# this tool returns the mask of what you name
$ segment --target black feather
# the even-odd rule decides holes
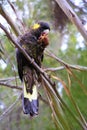
[[[25,85],[24,90],[25,93],[23,95],[23,110],[25,114],[30,114],[30,116],[33,116],[38,114],[38,106],[39,106],[37,94],[37,90],[35,86],[35,80],[39,80],[39,76],[40,74],[29,61],[22,53],[18,48],[16,51],[17,64],[18,68],[18,73],[21,80],[22,81],[23,81]],[[40,36],[45,29],[49,29],[50,31],[50,28],[48,24],[43,22],[39,22],[40,26],[38,29],[34,30],[32,29],[28,32],[22,36],[20,36],[19,40],[18,38],[18,43],[20,44],[30,57],[34,59],[34,60],[39,66],[40,68],[41,66],[41,61],[42,63],[43,59],[44,54],[43,54],[45,47],[41,44],[43,43],[38,43],[38,40]],[[35,97],[34,98],[35,91],[36,93]]]

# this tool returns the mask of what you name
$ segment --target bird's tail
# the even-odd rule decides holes
[[[31,85],[31,80],[32,79],[33,80],[35,79],[29,78],[33,75],[31,75],[31,70],[28,69],[30,68],[26,69],[24,77],[24,83],[23,98],[23,110],[24,114],[30,114],[28,115],[33,116],[38,115],[38,106],[39,108],[38,97],[37,86],[35,85],[31,86],[31,88],[28,87],[30,87],[29,83],[29,81]],[[35,81],[32,81],[32,83],[33,82]]]

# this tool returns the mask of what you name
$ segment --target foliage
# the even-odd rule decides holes
[[[52,27],[53,13],[49,6],[51,3],[47,0],[41,1],[43,0],[25,0],[27,1],[20,0],[15,1],[17,2],[13,2],[14,6],[15,6],[17,15],[20,16],[21,14],[21,18],[15,20],[15,22],[17,22],[18,27],[22,29],[22,25],[26,31],[26,26],[29,26],[33,23],[38,20],[42,20],[49,21],[50,24],[52,29],[51,30],[49,38],[50,40],[50,44],[48,48],[49,51],[46,51],[43,64],[43,69],[54,68],[62,66],[65,67],[65,68],[54,71],[47,71],[48,74],[54,83],[54,80],[56,85],[52,88],[51,89],[50,85],[45,82],[45,86],[41,87],[39,90],[43,98],[46,97],[45,100],[49,100],[50,107],[44,103],[45,102],[40,101],[40,109],[39,116],[31,120],[22,113],[21,96],[17,102],[16,98],[20,95],[21,91],[16,89],[7,88],[6,86],[2,85],[0,85],[0,114],[1,112],[0,121],[0,130],[10,129],[12,130],[19,129],[17,130],[28,129],[32,130],[39,129],[56,130],[56,126],[58,130],[73,130],[78,129],[80,130],[85,129],[86,125],[87,115],[87,106],[86,102],[87,92],[87,69],[81,71],[78,66],[77,67],[77,69],[73,69],[68,66],[67,65],[67,64],[71,65],[81,65],[84,69],[84,66],[87,66],[87,53],[86,55],[87,48],[84,43],[86,42],[81,38],[81,36],[75,27],[69,23],[67,25],[61,33],[56,30],[56,32]],[[0,35],[0,83],[5,83],[9,85],[12,85],[21,87],[21,85],[20,81],[17,76],[17,71],[15,53],[15,48],[14,46],[2,32]],[[60,59],[64,60],[64,64],[57,59],[51,55],[51,53],[56,55]],[[15,103],[15,104],[8,112],[3,114],[11,104]],[[6,6],[10,8],[7,1],[6,3],[3,3],[3,6]],[[82,16],[83,15],[85,19],[84,9],[81,15]],[[67,48],[62,48],[66,44]],[[57,90],[61,89],[61,93]],[[12,30],[10,27],[10,31],[12,32]],[[3,65],[7,65],[4,68]],[[79,10],[79,5],[78,8]],[[4,63],[1,62],[3,61]]]

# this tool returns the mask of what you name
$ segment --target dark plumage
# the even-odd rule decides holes
[[[18,73],[20,78],[23,83],[24,81],[24,85],[23,100],[23,110],[25,114],[30,114],[30,116],[33,116],[38,114],[38,96],[37,89],[35,83],[36,80],[38,80],[39,76],[40,75],[38,71],[36,71],[32,64],[29,62],[19,49],[17,49],[16,54],[17,59]],[[43,54],[45,47],[49,44],[48,40],[48,36],[47,34],[49,29],[50,31],[50,28],[48,24],[44,22],[39,22],[33,26],[30,30],[30,31],[25,34],[24,35],[20,37],[19,43],[25,50],[29,55],[30,57],[34,59],[37,64],[41,67],[41,62],[43,59]]]

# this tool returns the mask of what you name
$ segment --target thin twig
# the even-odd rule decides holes
[[[8,23],[12,28],[16,35],[17,36],[21,35],[21,33],[19,29],[16,24],[15,24],[11,18],[8,14],[4,7],[0,4],[0,14],[6,19]]]
[[[51,68],[45,68],[44,70],[45,72],[50,71],[52,72],[57,71],[63,70],[65,67],[63,66],[59,66],[61,67]]]
[[[10,0],[8,0],[8,2],[15,14],[18,21],[20,22],[21,26],[20,25],[22,33],[26,32],[25,31],[25,27],[23,26],[25,26],[23,22],[19,17],[17,11],[14,6]]]
[[[46,104],[49,105],[49,102],[45,99],[44,99],[40,93],[37,94],[39,95],[38,98]]]
[[[18,87],[18,86],[11,85],[4,83],[0,82],[0,86],[5,86],[9,88],[22,90],[22,87]]]
[[[53,58],[58,61],[61,65],[64,65],[62,66],[59,68],[60,67],[54,68],[52,68],[52,72],[53,71],[56,71],[58,68],[60,70],[66,68],[68,65],[69,68],[83,71],[87,71],[87,67],[86,66],[74,65],[69,64],[62,60],[54,54],[52,54],[54,53],[47,50],[46,51],[46,55],[48,55],[48,56]],[[51,68],[48,68],[47,71],[50,71],[51,69]]]
[[[22,94],[20,94],[13,104],[2,113],[2,115],[0,115],[0,121],[6,117],[14,108],[14,107],[17,103],[21,97]]]
[[[53,0],[57,2],[57,3],[67,16],[71,21],[77,28],[82,35],[85,40],[87,41],[87,32],[83,25],[81,21],[77,15],[73,10],[66,0]],[[87,46],[87,42],[85,42],[86,47]]]
[[[81,71],[87,71],[87,67],[85,66],[76,65],[72,65],[68,64],[68,67],[72,69],[75,69]],[[59,66],[61,67],[49,68],[45,68],[44,70],[45,72],[50,71],[52,72],[57,71],[64,70],[66,68],[63,66]]]
[[[14,78],[18,79],[20,77],[17,76],[15,77],[3,78],[0,79],[0,82],[3,82],[12,81],[16,79]]]

